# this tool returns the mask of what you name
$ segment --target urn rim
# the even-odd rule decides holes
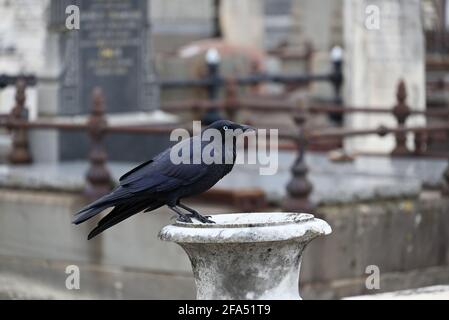
[[[213,224],[204,224],[199,222],[189,223],[178,222],[164,227],[159,234],[159,239],[167,241],[171,241],[179,243],[208,243],[212,244],[229,243],[244,243],[261,242],[284,241],[290,240],[298,242],[307,242],[319,235],[325,235],[331,233],[331,227],[323,220],[315,218],[312,214],[305,213],[283,212],[259,212],[255,213],[234,213],[213,215],[211,219],[217,223]]]

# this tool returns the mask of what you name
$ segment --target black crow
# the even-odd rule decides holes
[[[253,131],[252,127],[225,120],[221,120],[213,123],[198,135],[182,141],[148,161],[141,164],[119,178],[120,184],[114,190],[80,210],[74,218],[73,223],[78,224],[84,222],[108,208],[114,207],[112,211],[99,221],[98,225],[88,234],[88,240],[116,224],[141,211],[148,212],[166,205],[177,214],[177,220],[185,222],[192,222],[191,217],[205,223],[213,223],[209,216],[203,216],[193,209],[180,202],[184,198],[207,191],[232,170],[236,157],[236,136],[246,131]],[[223,161],[205,162],[201,155],[205,147],[209,151],[212,145],[211,155],[216,156]],[[189,146],[187,154],[179,158],[188,159],[191,163],[182,162],[174,163],[173,155],[181,154],[184,146]],[[209,141],[204,141],[206,129],[216,129],[215,133],[219,133],[215,144],[213,138]],[[182,208],[190,213],[186,214],[178,208]],[[170,152],[175,148],[179,153]]]

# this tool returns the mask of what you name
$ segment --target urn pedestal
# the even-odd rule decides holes
[[[189,223],[178,222],[164,227],[159,234],[160,239],[177,243],[185,250],[191,262],[197,290],[197,299],[301,299],[299,292],[299,276],[302,253],[309,242],[318,236],[331,233],[331,227],[323,220],[315,218],[312,214],[277,212],[275,213],[254,213],[222,214],[211,216],[215,224]]]

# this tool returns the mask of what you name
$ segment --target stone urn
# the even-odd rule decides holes
[[[213,215],[212,219],[217,224],[204,224],[199,222],[189,223],[178,222],[164,227],[159,234],[160,239],[177,243],[185,250],[191,262],[197,290],[197,299],[301,299],[299,292],[299,276],[302,253],[309,242],[317,236],[331,234],[331,227],[323,220],[315,218],[312,214],[277,212],[275,213],[246,213]]]

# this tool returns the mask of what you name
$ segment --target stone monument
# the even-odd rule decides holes
[[[182,46],[198,40],[211,38],[215,36],[217,32],[217,16],[216,1],[206,0],[178,0],[174,1],[160,0],[151,0],[151,14],[152,28],[151,26],[153,48],[156,55],[159,53],[173,52]]]
[[[298,288],[301,259],[303,251],[309,242],[320,235],[326,235],[331,233],[331,228],[325,221],[315,218],[310,214],[281,212],[271,213],[259,213],[220,214],[211,217],[215,224],[191,223],[177,222],[162,229],[159,236],[163,240],[172,241],[180,245],[186,252],[191,262],[197,289],[197,299],[248,299],[252,300],[265,299],[301,299]]]
[[[153,67],[150,25],[150,8],[148,0],[75,0],[52,0],[49,4],[47,34],[46,67],[39,80],[39,116],[56,118],[68,121],[84,121],[92,106],[91,96],[94,87],[100,87],[104,93],[109,123],[131,125],[141,125],[170,122],[174,120],[160,115],[158,88],[154,83],[155,78]],[[37,131],[32,133],[32,150],[34,158],[38,161],[52,162],[60,160],[86,159],[89,143],[85,132],[73,132]],[[140,136],[121,134],[113,137],[107,135],[106,144],[110,160],[120,160],[141,161],[159,152],[160,137]],[[70,28],[66,23],[73,12],[67,9],[71,5],[79,8],[79,28]],[[149,150],[140,158],[141,149]],[[122,152],[128,146],[127,153]]]
[[[291,47],[304,50],[309,46],[313,51],[312,57],[310,64],[307,68],[298,68],[299,61],[292,60],[286,62],[286,67],[287,71],[295,70],[293,71],[301,74],[308,71],[313,74],[325,74],[332,71],[332,63],[330,53],[333,47],[338,46],[342,46],[342,24],[343,26],[342,17],[343,0],[292,0],[290,15],[291,25],[288,37],[288,43]],[[330,100],[334,98],[334,93],[332,85],[328,82],[313,82],[308,85],[309,91],[309,96],[313,99],[326,99]]]
[[[230,43],[248,47],[263,48],[264,42],[264,2],[257,0],[248,0],[244,1],[234,0],[224,0],[220,2],[220,22],[224,40]]]
[[[108,113],[114,113],[152,110],[158,108],[158,103],[155,99],[154,84],[154,73],[152,69],[150,33],[148,14],[148,1],[85,0],[79,1],[80,19],[80,30],[69,30],[61,34],[61,53],[62,61],[60,97],[60,114],[67,115],[76,115],[89,113],[91,103],[90,99],[92,88],[98,86],[102,87],[108,106]],[[55,12],[56,20],[60,12]],[[62,22],[55,20],[55,24]]]
[[[398,83],[402,78],[405,82],[407,93],[407,103],[412,110],[425,110],[425,50],[419,0],[398,1],[388,0],[344,0],[344,44],[345,52],[344,57],[345,105],[355,107],[372,107],[393,108],[396,102],[396,92]],[[364,136],[345,139],[345,149],[351,152],[390,152],[394,146],[394,138],[390,135],[382,138],[375,136]],[[396,127],[396,121],[392,115],[384,114],[354,113],[346,116],[346,127],[354,129],[376,128],[381,125]],[[425,121],[423,117],[412,116],[408,119],[407,124],[413,126],[424,125]],[[408,143],[411,148],[412,142],[409,135]]]

